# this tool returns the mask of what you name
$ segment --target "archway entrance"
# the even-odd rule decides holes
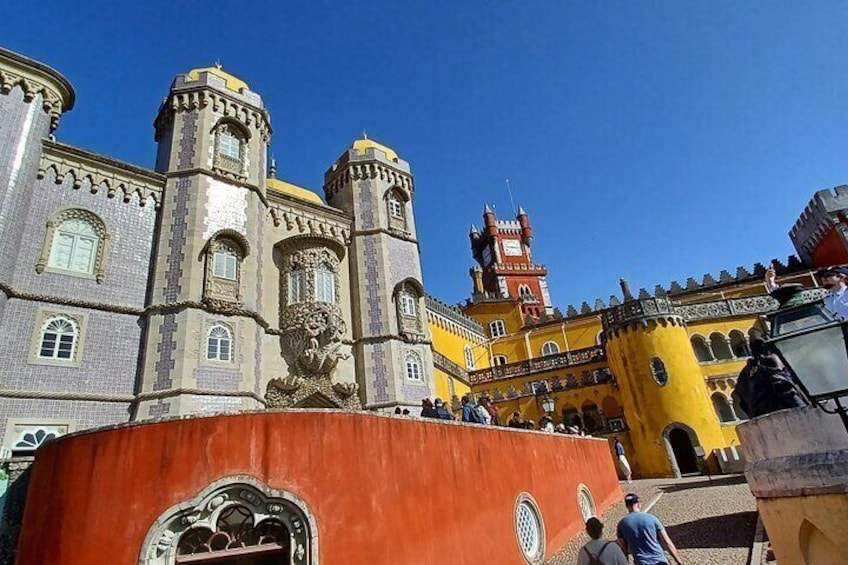
[[[700,470],[692,439],[685,429],[677,428],[673,428],[668,433],[668,441],[672,451],[673,457],[680,475],[695,473],[699,473]]]

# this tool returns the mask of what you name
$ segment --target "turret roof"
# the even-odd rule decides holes
[[[231,74],[224,71],[220,68],[216,66],[211,67],[197,68],[188,71],[187,76],[192,80],[198,80],[201,73],[205,72],[216,75],[225,81],[226,88],[235,92],[239,92],[243,89],[250,90],[246,82]]]

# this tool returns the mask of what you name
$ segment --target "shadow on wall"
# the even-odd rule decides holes
[[[692,521],[665,528],[678,549],[695,548],[746,548],[750,546],[754,533],[757,521],[757,511],[749,511],[710,517]]]

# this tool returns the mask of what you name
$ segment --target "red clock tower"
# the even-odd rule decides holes
[[[492,208],[487,204],[483,213],[483,232],[473,225],[469,234],[473,256],[479,265],[471,269],[475,295],[484,295],[490,298],[519,298],[522,303],[522,314],[538,318],[543,314],[554,314],[546,281],[547,270],[545,265],[533,263],[530,247],[533,236],[528,214],[520,206],[515,220],[498,220]]]

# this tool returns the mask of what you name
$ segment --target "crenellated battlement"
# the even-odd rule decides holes
[[[848,209],[848,185],[841,185],[829,190],[823,190],[817,191],[804,210],[789,233],[790,238],[802,259],[808,262],[812,262],[811,254],[821,241],[824,236],[836,225],[840,223],[840,218]]]
[[[0,93],[7,94],[15,87],[19,87],[23,90],[25,102],[30,102],[40,95],[43,109],[51,118],[51,130],[55,130],[58,126],[58,122],[62,113],[73,108],[75,100],[75,92],[70,82],[57,71],[46,65],[0,47]]]

